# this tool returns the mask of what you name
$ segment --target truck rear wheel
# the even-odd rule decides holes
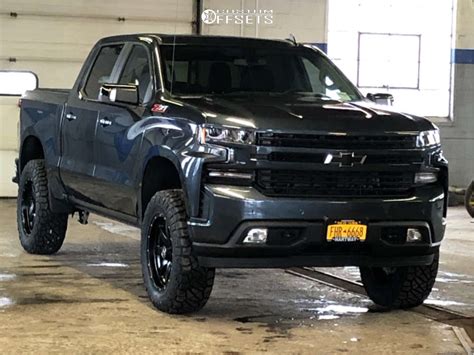
[[[429,295],[435,282],[438,270],[439,252],[437,252],[431,265],[397,267],[393,268],[371,267],[361,267],[360,270],[362,282],[369,298],[378,305],[393,309],[402,309],[415,307],[421,305]]]
[[[17,220],[20,242],[25,251],[32,254],[54,254],[61,248],[66,234],[68,215],[51,212],[49,205],[47,176],[43,160],[32,160],[27,163],[22,172],[20,178],[17,205]]]
[[[167,190],[156,193],[150,201],[146,209],[142,224],[141,243],[141,260],[143,277],[146,289],[150,299],[156,308],[166,313],[179,314],[190,313],[200,310],[207,302],[211,293],[214,280],[215,269],[200,267],[192,249],[192,245],[189,236],[183,194],[181,190]]]

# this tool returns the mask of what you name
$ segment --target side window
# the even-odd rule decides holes
[[[150,100],[152,91],[151,78],[150,66],[147,49],[140,45],[134,45],[121,74],[119,80],[118,84],[130,84],[137,85],[138,89],[140,103],[146,102]]]
[[[84,87],[84,91],[87,97],[95,99],[99,98],[98,97],[100,88],[102,84],[110,82],[110,78],[115,64],[123,47],[123,43],[119,45],[105,46],[101,48],[99,53],[96,58],[86,83]]]
[[[325,88],[323,84],[320,79],[320,73],[321,75],[319,68],[318,68],[306,58],[303,58],[302,61],[304,66],[312,88],[312,91],[315,93],[325,94]]]
[[[345,87],[341,85],[336,72],[322,62],[322,57],[319,57],[318,62],[314,63],[306,58],[302,60],[313,93],[323,95],[333,99],[347,101],[352,99],[350,95],[345,91]]]

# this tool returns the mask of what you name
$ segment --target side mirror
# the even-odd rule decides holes
[[[137,106],[139,103],[139,97],[138,86],[134,85],[105,84],[103,84],[100,89],[99,99],[102,101],[107,101],[118,103],[133,105]]]
[[[378,104],[392,106],[394,101],[394,98],[392,94],[384,93],[377,93],[373,94],[368,92],[367,97],[368,99]]]

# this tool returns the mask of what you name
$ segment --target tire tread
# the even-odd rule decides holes
[[[381,284],[374,275],[374,268],[366,267],[360,268],[362,281],[367,294],[372,301],[377,304],[388,308],[397,309],[405,309],[415,307],[421,305],[431,292],[437,276],[439,260],[439,252],[436,251],[433,262],[429,265],[413,266],[399,267],[395,272],[396,274],[392,281]]]
[[[197,258],[193,253],[187,226],[187,217],[182,190],[165,190],[155,194],[150,201],[146,209],[142,231],[142,269],[146,288],[151,300],[155,307],[162,311],[173,314],[182,314],[196,312],[206,304],[211,294],[215,273],[214,269],[200,267]],[[162,209],[170,223],[170,229],[172,234],[173,252],[173,267],[178,267],[179,272],[175,274],[174,280],[170,280],[166,291],[162,293],[156,291],[153,283],[149,279],[145,252],[148,229],[150,221],[157,212],[157,209]]]
[[[48,184],[44,160],[36,159],[28,162],[22,172],[19,183],[19,187],[17,207],[17,224],[21,245],[27,252],[33,254],[48,255],[56,253],[61,247],[65,238],[67,227],[68,214],[64,214],[54,213],[50,210],[48,192]],[[27,235],[23,230],[21,218],[21,193],[26,179],[32,181],[35,196],[37,216],[35,220],[35,225],[30,235]]]

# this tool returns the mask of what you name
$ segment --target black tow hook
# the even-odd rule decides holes
[[[78,212],[78,221],[79,223],[84,225],[88,224],[89,211],[79,210],[74,210],[76,211],[72,212],[71,217],[74,217],[75,213]]]
[[[78,212],[79,216],[78,220],[79,222],[80,223],[84,225],[88,224],[88,222],[89,212],[83,210],[79,210]]]

